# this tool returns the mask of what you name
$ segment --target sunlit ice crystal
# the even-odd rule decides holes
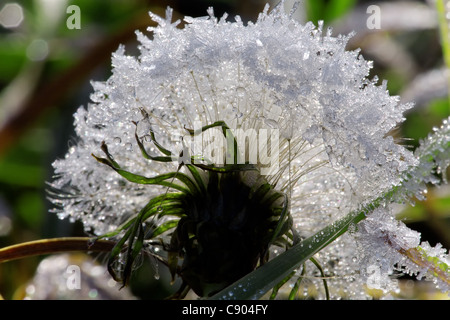
[[[184,149],[202,151],[188,136],[186,129],[195,127],[198,122],[205,126],[222,121],[231,129],[260,132],[267,130],[277,135],[276,143],[264,150],[256,147],[261,140],[252,140],[244,150],[256,155],[255,167],[263,170],[262,151],[278,151],[277,165],[265,174],[265,178],[275,189],[289,195],[290,213],[301,237],[306,237],[398,183],[402,172],[416,164],[416,158],[404,147],[395,143],[387,133],[403,121],[402,113],[412,106],[399,104],[399,99],[388,94],[385,83],[379,86],[367,77],[372,65],[357,52],[345,50],[349,36],[334,36],[311,23],[299,24],[279,6],[270,10],[268,5],[255,22],[244,23],[240,18],[215,17],[212,9],[208,9],[208,16],[199,18],[185,17],[185,28],[178,28],[180,21],[172,22],[172,9],[167,9],[165,18],[150,14],[159,26],[150,28],[152,39],[138,31],[139,56],[127,55],[123,45],[112,56],[112,76],[104,82],[93,82],[92,102],[75,113],[75,132],[78,140],[65,157],[54,162],[56,178],[50,185],[65,192],[53,197],[59,217],[82,221],[87,232],[98,235],[112,231],[142,208],[153,197],[167,192],[165,188],[131,183],[94,159],[91,154],[101,154],[102,143],[106,144],[115,161],[131,171],[150,177],[177,170],[177,163],[150,161],[143,157],[135,138],[135,133],[150,154],[156,155],[158,151],[155,141],[177,155]],[[333,264],[336,272],[346,273],[345,265],[353,265],[352,259],[356,253],[354,246],[345,246],[339,251],[332,246],[326,252],[340,263]]]

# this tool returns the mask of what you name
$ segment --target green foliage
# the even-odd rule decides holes
[[[317,24],[318,21],[322,20],[326,23],[329,23],[336,19],[340,18],[350,11],[356,4],[358,0],[308,0],[306,3],[307,16],[308,20],[313,22]]]

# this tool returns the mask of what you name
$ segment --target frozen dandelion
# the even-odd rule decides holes
[[[180,296],[192,288],[199,296],[211,296],[270,259],[273,247],[282,251],[400,184],[406,171],[417,165],[416,156],[395,142],[388,132],[403,120],[402,113],[411,105],[399,105],[399,98],[389,96],[385,84],[380,86],[367,78],[371,65],[355,51],[345,51],[348,36],[335,37],[310,23],[301,26],[278,6],[269,13],[268,6],[255,23],[244,24],[238,16],[229,22],[226,15],[217,19],[210,8],[207,17],[197,18],[186,17],[184,29],[177,28],[179,21],[173,22],[171,9],[167,10],[165,19],[150,13],[159,26],[149,29],[153,34],[153,40],[138,32],[140,56],[127,56],[122,46],[112,55],[113,75],[105,82],[94,82],[90,105],[75,112],[75,126],[78,142],[63,159],[54,162],[56,177],[51,186],[66,192],[52,197],[59,217],[82,221],[87,232],[96,236],[120,240],[111,254],[109,266],[113,275],[126,282],[138,255],[144,251],[165,262],[174,276],[179,275],[183,281]],[[372,223],[383,224],[388,232],[401,230],[389,217],[382,221],[369,221],[358,231],[340,238],[320,253],[319,259],[333,286],[351,288],[346,292],[336,290],[332,295],[360,296],[364,279],[357,261],[365,260],[365,265],[376,263],[360,251],[370,239],[381,238]],[[393,253],[382,266],[387,274],[398,260]],[[404,244],[409,248],[418,245],[415,233]],[[316,276],[317,268],[306,268],[301,276]]]

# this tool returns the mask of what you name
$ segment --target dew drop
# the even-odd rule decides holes
[[[244,97],[246,93],[246,89],[243,87],[237,87],[236,90],[237,96],[240,97]]]
[[[151,135],[145,135],[144,137],[144,141],[147,142],[151,142],[152,140]]]
[[[116,144],[120,144],[121,142],[121,138],[119,137],[114,137],[113,142]]]
[[[87,243],[88,247],[90,247],[94,245],[96,241],[96,238],[94,237],[91,238],[90,237]]]
[[[262,109],[263,108],[263,104],[259,101],[254,101],[253,104],[254,107],[258,109]]]
[[[130,143],[126,143],[125,147],[127,151],[132,151],[133,147],[132,149],[132,144]]]

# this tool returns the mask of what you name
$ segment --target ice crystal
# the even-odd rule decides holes
[[[157,141],[176,156],[184,148],[197,149],[195,142],[187,141],[186,128],[194,128],[198,122],[204,126],[222,120],[232,129],[276,132],[279,151],[276,166],[266,168],[267,161],[255,140],[248,145],[249,157],[256,154],[256,166],[266,170],[266,179],[279,190],[289,194],[294,223],[301,237],[306,237],[364,203],[369,202],[393,187],[401,184],[403,176],[419,163],[417,157],[393,139],[388,133],[403,121],[403,112],[412,106],[399,103],[399,98],[388,95],[385,83],[379,85],[368,77],[372,65],[356,51],[346,51],[348,36],[334,36],[311,23],[301,25],[284,12],[281,5],[269,12],[268,5],[254,23],[244,24],[240,18],[215,17],[211,7],[207,17],[198,18],[186,17],[184,29],[178,28],[180,21],[172,22],[172,9],[167,9],[165,18],[149,14],[159,25],[150,29],[153,39],[137,31],[140,53],[138,57],[127,55],[122,45],[112,56],[112,75],[106,82],[93,82],[92,102],[74,113],[77,144],[70,148],[65,158],[54,162],[56,177],[50,186],[65,192],[52,197],[58,217],[82,221],[87,232],[98,235],[111,231],[137,212],[153,197],[165,192],[164,188],[130,183],[109,168],[95,161],[91,154],[101,154],[102,141],[106,143],[115,160],[125,168],[144,176],[151,176],[176,170],[176,163],[151,162],[143,157],[135,142],[135,131],[150,154],[158,151],[149,135],[153,133]],[[336,283],[343,284],[344,296],[359,297],[363,289],[350,289],[367,281],[367,267],[373,264],[379,266],[382,275],[391,273],[394,264],[403,259],[393,246],[387,251],[383,236],[391,238],[402,230],[403,238],[394,239],[407,249],[418,245],[416,234],[386,215],[378,220],[381,210],[355,232],[336,241],[321,253],[321,260],[326,261],[326,272],[335,275]],[[265,155],[275,154],[275,147],[271,146]],[[356,274],[362,260],[366,269]]]

